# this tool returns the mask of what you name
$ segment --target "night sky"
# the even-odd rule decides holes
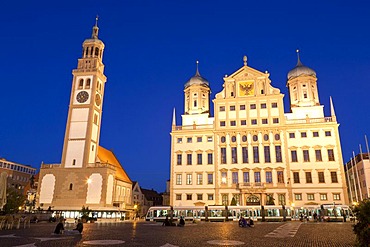
[[[344,162],[348,161],[354,151],[358,153],[360,143],[365,148],[365,135],[370,136],[369,130],[370,37],[370,1],[200,1],[186,0],[130,1],[108,0],[102,1],[3,1],[0,5],[0,47],[1,97],[0,156],[11,161],[39,168],[41,163],[60,163],[72,80],[72,72],[81,56],[83,41],[91,36],[91,30],[95,22],[95,16],[99,15],[99,37],[106,45],[103,61],[107,78],[104,102],[100,145],[114,152],[131,179],[138,182],[144,188],[164,191],[170,168],[170,134],[173,108],[176,107],[178,125],[184,110],[183,87],[187,80],[196,73],[196,60],[200,61],[199,68],[201,75],[209,80],[212,92],[211,99],[222,90],[223,76],[231,74],[243,66],[243,55],[248,56],[248,65],[260,71],[269,71],[273,86],[279,88],[284,95],[285,112],[289,112],[289,96],[286,86],[287,74],[297,63],[296,49],[300,49],[301,62],[317,72],[320,103],[324,105],[325,115],[330,116],[329,97],[332,96],[339,125]]]

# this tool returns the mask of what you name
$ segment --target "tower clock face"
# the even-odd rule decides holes
[[[98,94],[96,94],[95,98],[95,102],[97,106],[100,106],[101,104],[101,96]]]
[[[76,97],[76,100],[80,103],[84,103],[88,100],[89,96],[88,92],[84,91],[82,91],[78,93]]]

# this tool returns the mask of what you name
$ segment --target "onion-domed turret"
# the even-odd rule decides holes
[[[299,55],[299,51],[297,49],[298,59],[296,67],[289,71],[287,77],[289,81],[291,79],[297,77],[301,75],[305,75],[312,76],[316,77],[316,72],[312,69],[306,66],[301,63]]]
[[[199,62],[197,60],[197,65],[196,74],[187,81],[184,86],[185,88],[185,89],[190,86],[195,85],[201,85],[205,86],[209,88],[209,83],[206,79],[201,76],[199,72],[198,67]]]

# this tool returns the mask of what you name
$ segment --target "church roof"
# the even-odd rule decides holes
[[[100,146],[98,148],[98,158],[102,163],[105,162],[112,165],[116,168],[116,178],[122,181],[133,184],[131,180],[125,171],[116,157],[113,152],[104,148]]]
[[[197,63],[196,74],[187,81],[184,86],[186,88],[193,85],[201,85],[207,87],[209,87],[209,83],[208,80],[202,77],[199,72],[198,66],[199,62],[197,60]]]
[[[300,60],[299,54],[299,50],[297,50],[297,54],[298,58],[297,64],[293,69],[289,71],[287,77],[289,81],[291,79],[297,77],[301,75],[307,75],[311,76],[316,77],[316,72],[312,69],[307,66],[303,65]]]

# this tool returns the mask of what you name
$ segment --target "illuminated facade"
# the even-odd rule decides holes
[[[98,28],[97,23],[93,28],[91,38],[84,41],[82,56],[78,61],[78,67],[72,71],[73,77],[69,108],[61,164],[42,164],[40,172],[38,191],[39,196],[38,205],[43,209],[50,207],[54,210],[70,211],[81,210],[83,205],[94,211],[115,212],[121,212],[132,208],[132,182],[113,153],[99,145],[102,111],[105,88],[106,78],[102,61],[104,48],[104,44],[98,37]]]
[[[184,95],[185,107],[181,125],[177,125],[174,111],[171,136],[171,159],[170,204],[174,206],[215,205],[286,205],[299,207],[326,204],[346,204],[348,199],[346,190],[341,147],[336,117],[332,101],[330,100],[331,116],[325,118],[323,108],[319,101],[316,72],[302,64],[299,59],[297,65],[288,73],[287,86],[289,90],[291,112],[284,113],[283,95],[278,88],[272,87],[268,72],[261,72],[247,65],[247,58],[244,56],[244,65],[229,76],[224,77],[223,90],[215,95],[214,104],[214,117],[210,117],[210,83],[199,74],[198,67],[195,75],[185,84]]]

